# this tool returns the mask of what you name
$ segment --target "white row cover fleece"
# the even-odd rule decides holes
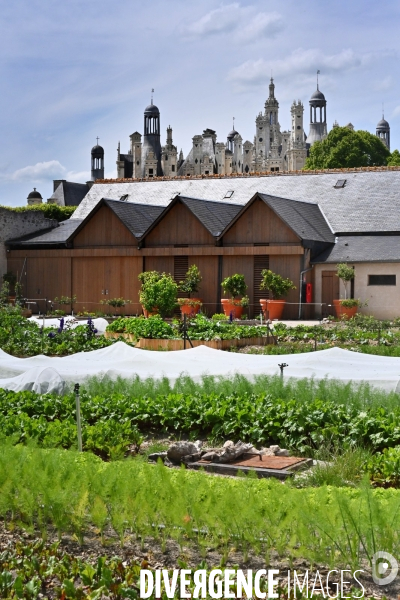
[[[64,389],[75,383],[82,383],[89,378],[95,377],[100,379],[104,377],[130,379],[138,375],[141,379],[167,377],[172,383],[182,374],[188,375],[195,381],[201,381],[203,375],[228,377],[238,373],[250,379],[260,375],[276,375],[280,373],[279,363],[288,363],[284,371],[285,378],[311,378],[322,379],[327,378],[356,383],[365,382],[387,391],[400,391],[400,358],[374,356],[336,348],[309,353],[273,356],[241,354],[221,351],[202,346],[187,350],[164,352],[150,351],[131,347],[120,341],[106,348],[84,353],[84,352],[64,357],[49,357],[41,355],[24,359],[13,357],[0,350],[0,387],[12,390],[32,390],[42,393],[48,392],[63,393]]]

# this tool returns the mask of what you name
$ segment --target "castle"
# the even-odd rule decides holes
[[[130,135],[130,147],[126,154],[122,153],[118,142],[117,167],[117,178],[126,179],[149,179],[161,176],[165,177],[210,175],[214,174],[225,175],[244,173],[277,172],[297,171],[303,168],[311,146],[317,141],[323,140],[328,135],[327,122],[327,102],[317,83],[317,88],[309,100],[309,133],[305,135],[304,124],[304,106],[301,100],[293,101],[291,108],[291,131],[281,131],[279,120],[279,103],[275,95],[275,85],[272,77],[269,86],[269,95],[264,105],[264,111],[257,115],[255,121],[255,133],[253,142],[245,141],[234,127],[227,137],[226,142],[217,142],[216,130],[207,129],[192,138],[192,147],[186,159],[173,143],[171,125],[167,129],[167,137],[165,145],[161,146],[160,135],[160,111],[151,98],[151,104],[144,110],[144,136],[137,131]],[[55,179],[53,195],[47,202],[63,205],[78,205],[95,180],[104,179],[104,150],[97,142],[91,152],[91,180],[85,184],[77,184]],[[383,115],[376,127],[376,136],[390,149],[390,127]],[[35,190],[28,195],[28,204],[39,204],[43,201],[40,193]],[[350,122],[347,127],[355,129]],[[335,120],[333,127],[339,126]]]

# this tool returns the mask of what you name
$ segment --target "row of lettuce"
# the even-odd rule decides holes
[[[202,438],[213,440],[240,439],[251,442],[258,447],[273,444],[289,448],[294,452],[309,456],[322,447],[328,450],[362,447],[377,457],[366,469],[372,473],[376,482],[382,485],[400,483],[400,407],[394,394],[391,403],[367,403],[362,407],[345,385],[332,382],[314,390],[304,391],[300,401],[295,388],[285,393],[278,378],[265,378],[265,384],[270,393],[230,393],[195,391],[188,393],[173,392],[153,395],[134,394],[128,390],[105,390],[104,394],[92,394],[82,389],[81,406],[84,450],[93,452],[104,459],[122,458],[128,452],[135,453],[146,436],[156,433],[181,437]],[[75,416],[75,399],[73,393],[63,396],[41,395],[31,392],[15,392],[0,390],[0,429],[2,438],[13,444],[35,443],[42,447],[75,448],[77,444]],[[358,393],[368,397],[369,388],[365,387]],[[297,390],[301,393],[299,382]]]

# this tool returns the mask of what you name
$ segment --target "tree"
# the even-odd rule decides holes
[[[377,136],[362,130],[355,131],[345,127],[335,127],[322,142],[315,142],[310,150],[310,154],[306,161],[304,170],[343,168],[349,168],[386,165],[388,160],[391,156],[389,151]]]
[[[387,163],[388,166],[400,166],[400,153],[397,149],[393,151],[390,156]]]

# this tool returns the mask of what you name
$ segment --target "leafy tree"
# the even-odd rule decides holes
[[[304,170],[343,168],[349,168],[386,165],[388,160],[391,156],[389,151],[377,136],[365,131],[360,130],[356,131],[351,130],[346,127],[335,127],[322,142],[315,142],[311,148],[309,158],[307,158]]]
[[[153,312],[157,309],[162,317],[170,313],[176,306],[176,298],[178,286],[170,274],[153,271],[146,271],[137,276],[142,285],[141,289],[139,292],[139,298],[141,303],[148,312]]]
[[[387,163],[388,166],[400,166],[400,153],[397,149],[393,151],[390,156]]]
[[[260,290],[266,290],[270,291],[273,299],[278,299],[286,295],[292,289],[296,289],[296,287],[290,279],[286,279],[270,270],[263,269],[261,273],[262,279],[260,286]]]

